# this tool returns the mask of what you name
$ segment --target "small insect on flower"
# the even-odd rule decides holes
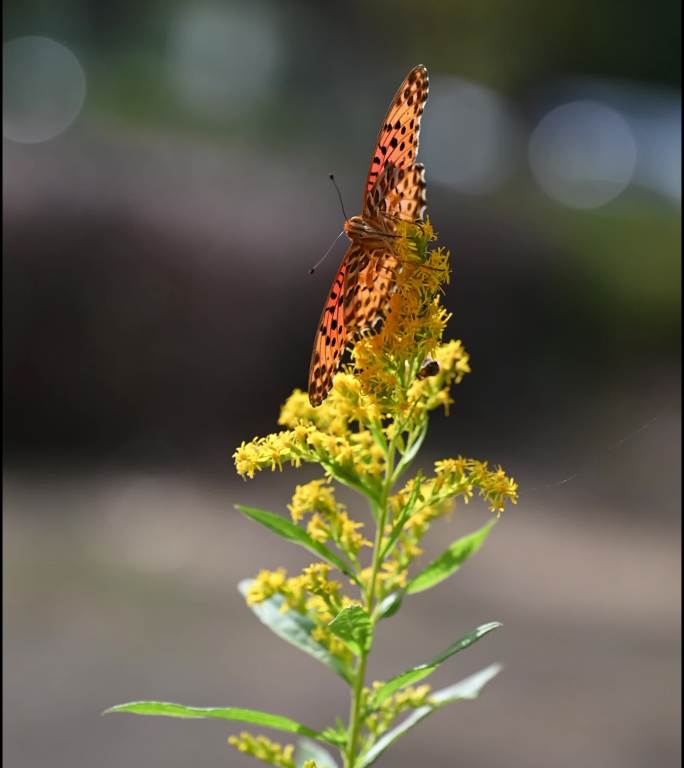
[[[310,367],[308,391],[311,404],[318,407],[327,396],[347,345],[363,333],[376,331],[389,312],[390,299],[395,285],[395,275],[401,265],[396,241],[404,238],[398,226],[400,222],[422,222],[426,207],[424,166],[415,162],[418,149],[420,122],[428,92],[428,74],[425,66],[419,65],[411,70],[395,95],[380,130],[368,173],[363,198],[362,215],[350,217],[345,223],[344,230],[351,242],[333,282],[317,329]]]
[[[423,379],[435,376],[439,373],[440,369],[439,363],[435,360],[428,356],[422,364],[417,374],[417,379]]]

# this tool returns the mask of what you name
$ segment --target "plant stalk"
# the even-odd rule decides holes
[[[382,542],[388,511],[388,500],[393,481],[395,452],[395,444],[393,439],[386,448],[387,461],[381,498],[373,515],[376,521],[376,528],[372,559],[371,574],[365,596],[365,608],[368,614],[372,616],[374,605],[377,578],[382,562]],[[345,764],[345,768],[355,768],[357,756],[358,742],[361,724],[361,703],[369,651],[363,651],[355,671],[355,677],[352,692],[347,749]]]

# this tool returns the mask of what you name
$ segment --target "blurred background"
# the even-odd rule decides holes
[[[342,227],[342,214],[327,175],[335,171],[350,213],[357,213],[374,138],[391,97],[410,67],[424,62],[432,76],[419,153],[427,168],[429,216],[453,256],[453,281],[444,299],[453,316],[449,331],[469,349],[473,371],[458,389],[453,415],[435,417],[423,462],[458,453],[501,463],[520,483],[520,503],[505,514],[487,545],[454,579],[414,600],[382,628],[372,676],[383,677],[427,658],[479,623],[498,618],[505,628],[438,670],[434,685],[447,685],[496,660],[506,668],[477,702],[455,705],[426,721],[378,764],[407,768],[416,765],[524,768],[576,765],[607,768],[680,764],[681,162],[680,3],[603,0],[437,2],[187,2],[8,2],[3,7],[4,405],[4,753],[10,766],[252,765],[224,743],[240,725],[98,715],[111,704],[142,698],[271,709],[321,728],[347,709],[345,689],[328,671],[271,635],[243,605],[235,583],[263,567],[301,568],[307,556],[237,516],[236,501],[283,512],[295,483],[314,477],[309,469],[262,475],[247,485],[236,478],[230,457],[239,441],[274,430],[280,404],[295,386],[305,387],[311,344],[324,297],[344,248],[342,242],[313,277],[307,273]],[[434,530],[426,558],[488,517],[485,507],[474,503]]]

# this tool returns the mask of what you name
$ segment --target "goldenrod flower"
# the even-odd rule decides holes
[[[248,754],[264,762],[279,768],[295,768],[294,755],[294,745],[289,744],[284,746],[262,735],[255,736],[243,730],[239,736],[232,736],[228,737],[228,743],[242,753]]]
[[[246,594],[250,606],[279,596],[280,611],[294,611],[307,619],[311,638],[350,669],[359,646],[336,634],[334,621],[346,607],[360,606],[373,623],[373,609],[384,598],[409,586],[412,566],[423,552],[422,541],[432,524],[450,512],[457,500],[467,503],[476,493],[499,515],[506,502],[517,501],[517,484],[498,467],[490,469],[488,463],[458,456],[437,461],[431,478],[419,473],[399,488],[397,484],[425,437],[429,412],[441,407],[447,414],[453,402],[452,390],[470,370],[469,356],[459,340],[441,340],[450,315],[440,302],[440,292],[449,279],[449,253],[443,248],[428,248],[435,236],[429,221],[421,225],[400,222],[396,244],[398,272],[387,318],[378,332],[361,336],[353,346],[350,362],[338,372],[325,402],[312,408],[307,394],[296,388],[282,405],[278,423],[283,430],[239,445],[233,457],[239,475],[251,479],[257,471],[311,463],[321,466],[323,476],[296,487],[288,507],[292,523],[304,529],[315,552],[320,545],[340,553],[346,561],[315,562],[289,578],[284,568],[260,571]],[[361,749],[370,747],[405,710],[429,704],[429,685],[402,688],[374,703],[373,689],[364,689],[361,694],[362,731],[357,735]],[[377,530],[374,543],[364,536],[365,525],[335,496],[335,482],[351,487],[367,497]],[[230,743],[270,764],[287,766],[292,752],[262,738],[243,734]],[[355,589],[352,594],[346,593],[335,569],[341,569]],[[373,547],[373,554],[364,562],[364,549]]]
[[[417,562],[430,527],[478,495],[498,517],[507,502],[517,503],[518,486],[499,466],[460,456],[443,458],[407,479],[407,474],[426,437],[430,412],[441,408],[447,415],[454,402],[454,389],[470,371],[470,357],[459,340],[443,340],[450,314],[440,300],[450,276],[449,251],[432,245],[436,236],[429,221],[404,222],[401,216],[423,215],[423,175],[415,161],[417,127],[427,93],[427,71],[421,65],[412,70],[391,105],[372,164],[375,181],[368,198],[377,208],[377,191],[385,189],[393,207],[378,212],[382,221],[354,217],[344,227],[357,241],[333,285],[315,345],[311,397],[320,404],[313,408],[308,394],[296,388],[281,406],[277,432],[239,444],[232,457],[241,478],[253,478],[256,472],[312,464],[320,468],[317,478],[296,486],[288,507],[289,519],[263,509],[240,507],[243,514],[320,558],[292,576],[283,568],[260,570],[245,591],[247,605],[278,635],[325,664],[351,686],[350,718],[318,731],[281,716],[234,708],[203,714],[260,723],[314,739],[339,750],[346,768],[372,763],[398,734],[386,734],[410,710],[425,708],[404,720],[401,733],[430,711],[464,696],[471,697],[496,673],[492,666],[467,680],[467,688],[453,686],[431,694],[429,685],[414,686],[452,655],[499,626],[498,621],[479,626],[430,661],[381,683],[365,687],[368,656],[375,641],[376,626],[421,592],[450,577],[482,543],[492,528],[491,521],[467,536],[448,543],[439,556],[421,568]],[[228,740],[238,750],[279,768],[295,768],[294,747],[244,732]],[[183,706],[164,702],[138,702],[130,705],[153,714],[168,712],[181,717]],[[302,753],[320,755],[319,764],[330,762],[314,746],[298,744],[298,768],[316,768],[315,760],[303,760]],[[366,502],[361,507],[338,501],[340,485]],[[330,382],[330,374],[345,352],[343,345],[350,345],[348,360]],[[195,718],[201,710],[193,708],[184,713]]]

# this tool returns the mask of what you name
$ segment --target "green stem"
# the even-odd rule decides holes
[[[362,692],[365,679],[368,652],[363,652],[356,667],[352,695],[350,713],[348,743],[348,750],[346,755],[345,764],[345,768],[354,768],[356,761],[357,744],[359,735],[361,716],[361,708]]]
[[[377,578],[382,562],[382,543],[388,510],[388,499],[392,487],[394,472],[395,444],[393,439],[386,448],[386,459],[385,478],[380,500],[374,504],[373,514],[376,521],[376,527],[371,570],[371,574],[365,596],[365,609],[371,617],[374,606]],[[355,672],[352,692],[345,768],[354,768],[356,764],[358,745],[361,723],[361,710],[362,694],[365,678],[368,656],[368,651],[363,651],[359,659]]]

